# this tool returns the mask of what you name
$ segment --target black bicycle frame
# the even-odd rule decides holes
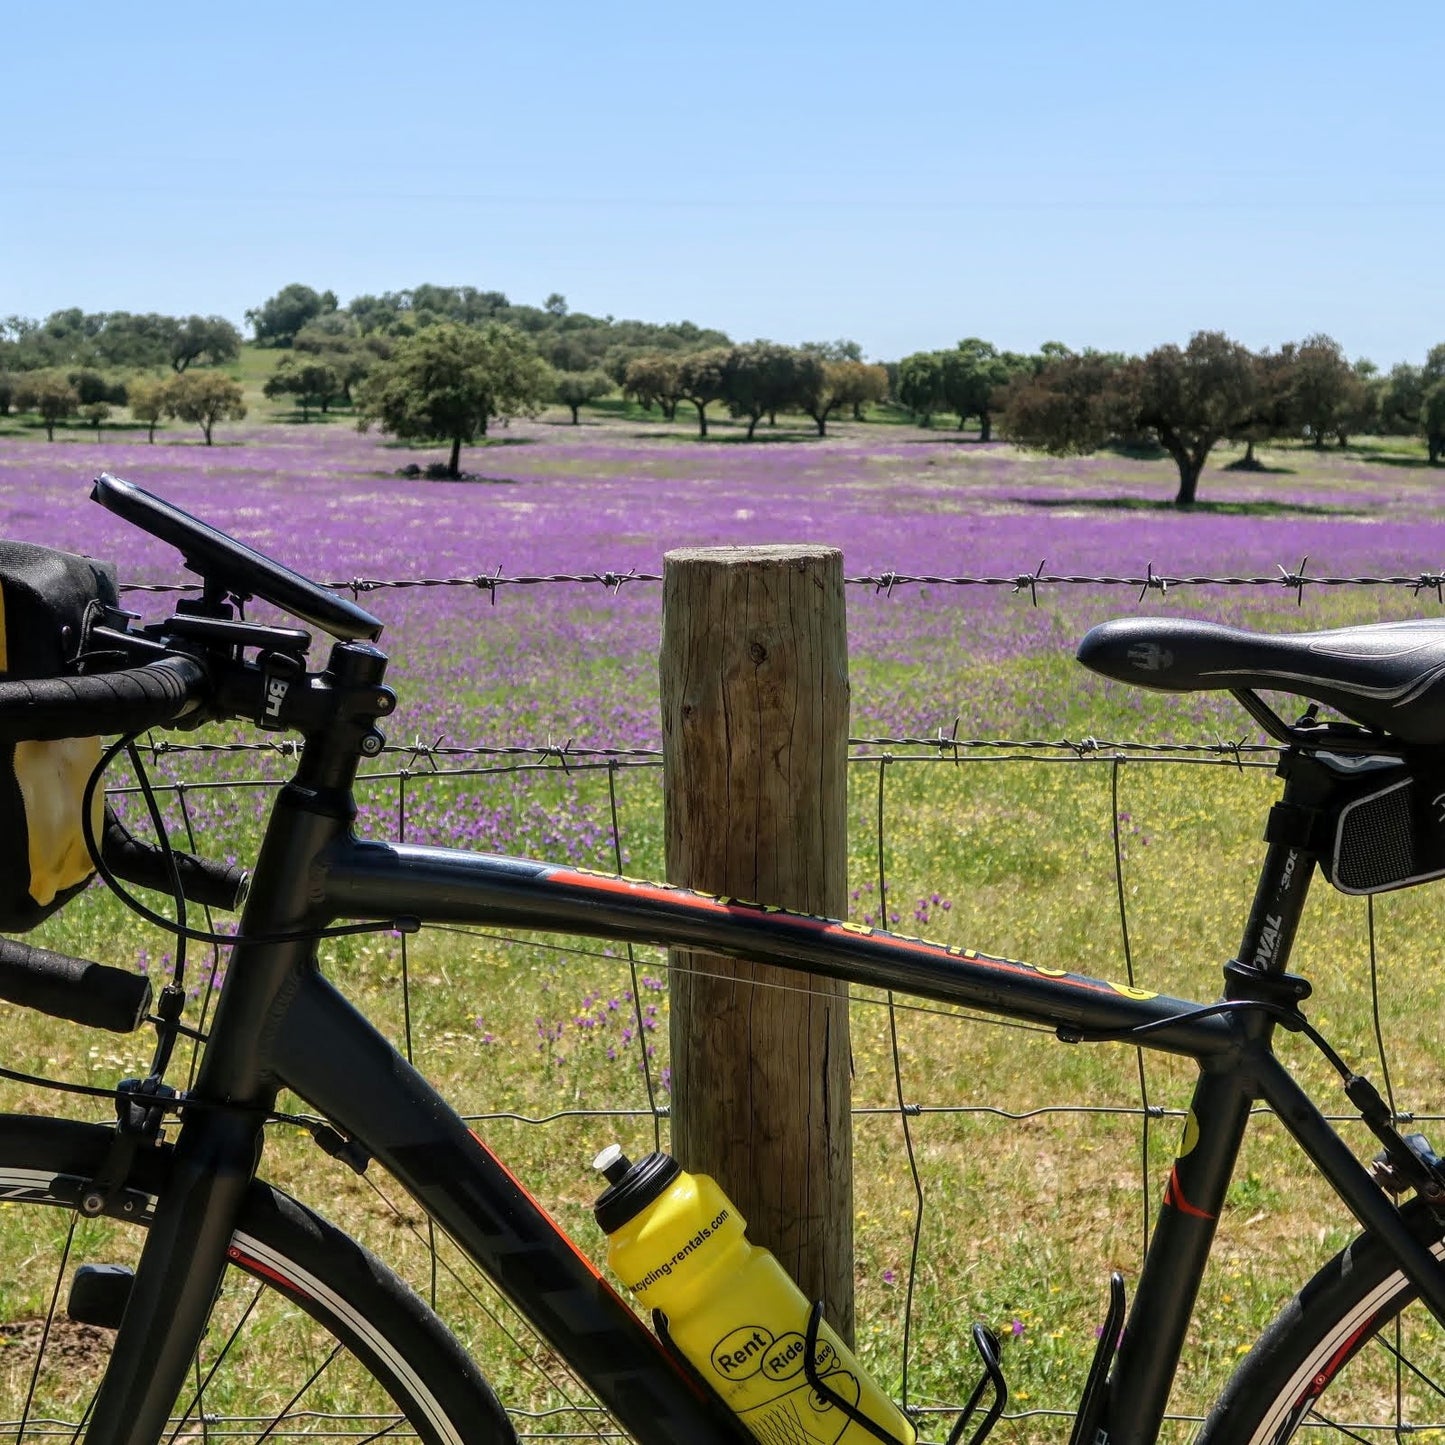
[[[512,858],[355,840],[351,829],[356,737],[309,742],[296,778],[279,794],[257,870],[238,945],[193,1095],[232,1107],[188,1110],[179,1140],[176,1186],[159,1207],[87,1439],[89,1445],[130,1445],[155,1438],[178,1391],[224,1266],[238,1200],[255,1166],[262,1122],[280,1087],[290,1087],[392,1173],[643,1445],[736,1445],[747,1438],[737,1420],[693,1381],[506,1167],[320,973],[309,941],[265,941],[277,932],[315,930],[338,918],[382,918],[579,934],[728,954],[1052,1027],[1065,1039],[1122,1038],[1199,1061],[1201,1075],[1107,1393],[1099,1429],[1110,1445],[1148,1445],[1158,1433],[1197,1289],[1252,1103],[1267,1102],[1362,1225],[1379,1237],[1437,1315],[1445,1319],[1445,1270],[1406,1230],[1393,1206],[1271,1051],[1275,1014],[1258,1007],[1282,972],[1314,867],[1314,856],[1287,841],[1271,843],[1229,989],[1236,1005],[1223,1011],[1099,980],[754,903]],[[367,649],[352,646],[351,684],[368,686]]]

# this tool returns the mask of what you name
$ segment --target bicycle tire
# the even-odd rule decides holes
[[[1314,1442],[1445,1438],[1445,1333],[1377,1241],[1361,1235],[1324,1266],[1298,1293],[1255,1344],[1230,1379],[1199,1435],[1197,1445],[1282,1445],[1294,1439]],[[1445,1253],[1445,1228],[1418,1199],[1402,1210],[1414,1232],[1439,1256]]]
[[[283,1192],[258,1181],[251,1187],[230,1251],[231,1265],[194,1373],[173,1412],[168,1441],[280,1442],[295,1439],[422,1441],[429,1445],[515,1445],[517,1433],[478,1368],[427,1305],[375,1256],[330,1223]],[[88,1222],[75,1207],[87,1182],[97,1177],[114,1135],[113,1129],[73,1121],[0,1115],[0,1239],[26,1258],[0,1257],[0,1299],[40,1301],[45,1314],[13,1319],[14,1302],[0,1312],[0,1438],[18,1442],[79,1438],[112,1334],[97,1324],[75,1324],[66,1317],[67,1282],[81,1263],[114,1263],[117,1252],[138,1254],[141,1230],[119,1226],[145,1224],[170,1175],[170,1149],[164,1146],[142,1150],[103,1221]],[[43,1241],[58,1245],[66,1240],[62,1257],[43,1265],[50,1279],[22,1280]],[[75,1259],[77,1228],[103,1240],[104,1259]],[[233,1342],[229,1318],[239,1311],[261,1339]],[[282,1364],[296,1368],[296,1382],[275,1378]],[[207,1378],[215,1360],[229,1364]]]

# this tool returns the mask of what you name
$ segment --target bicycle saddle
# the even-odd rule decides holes
[[[1158,618],[1128,618],[1096,625],[1082,639],[1076,658],[1087,667],[1109,678],[1157,690],[1176,692],[1204,690],[1274,690],[1298,695],[1325,704],[1348,719],[1411,744],[1445,744],[1445,619],[1425,619],[1352,626],[1310,633],[1268,634],[1200,621]]]

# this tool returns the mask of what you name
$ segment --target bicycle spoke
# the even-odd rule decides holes
[[[1312,1409],[1303,1424],[1308,1425],[1317,1424],[1327,1427],[1333,1432],[1355,1442],[1359,1445],[1377,1445],[1374,1441]]]
[[[56,1308],[74,1239],[79,1216],[72,1215],[70,1220],[47,1311],[37,1346],[34,1364],[16,1436],[17,1445],[22,1445],[34,1400],[44,1359],[55,1317]]]
[[[71,1438],[71,1445],[78,1445],[89,1422],[94,1408],[96,1395],[92,1394],[84,1410]]]
[[[201,1373],[201,1364],[198,1351],[193,1358],[192,1364],[196,1379],[196,1396],[199,1403],[204,1391],[204,1384]],[[202,1445],[209,1445],[210,1436],[209,1425],[204,1408],[202,1408],[199,1416],[202,1434]]]
[[[273,1422],[257,1440],[256,1445],[263,1445],[264,1441],[272,1437],[278,1424],[285,1419],[315,1382],[329,1367],[341,1352],[342,1346],[338,1343],[325,1360],[299,1388],[278,1414]]]
[[[1445,1389],[1404,1354],[1403,1348],[1397,1343],[1391,1344],[1377,1337],[1376,1344],[1395,1360],[1397,1368],[1410,1374],[1435,1395],[1445,1401]],[[1400,1332],[1398,1322],[1395,1327],[1398,1342]],[[1400,1392],[1397,1386],[1397,1399]]]
[[[224,1362],[261,1297],[262,1288],[258,1284],[240,1318],[203,1379],[199,1381],[193,1398],[168,1440],[168,1445],[176,1445],[179,1434],[189,1421],[193,1412],[201,1405],[206,1388]],[[205,1415],[203,1409],[201,1413],[203,1440],[205,1437]],[[198,1374],[200,1370],[199,1352],[193,1364]]]
[[[362,1440],[358,1441],[356,1445],[372,1445],[376,1442],[390,1436],[406,1422],[399,1419],[398,1420],[367,1436]]]

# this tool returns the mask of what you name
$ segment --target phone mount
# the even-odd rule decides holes
[[[103,473],[94,482],[91,498],[118,516],[179,550],[187,568],[205,580],[207,600],[219,600],[227,594],[242,602],[257,597],[343,641],[378,639],[384,624],[365,609],[271,559],[177,507],[131,483]]]

